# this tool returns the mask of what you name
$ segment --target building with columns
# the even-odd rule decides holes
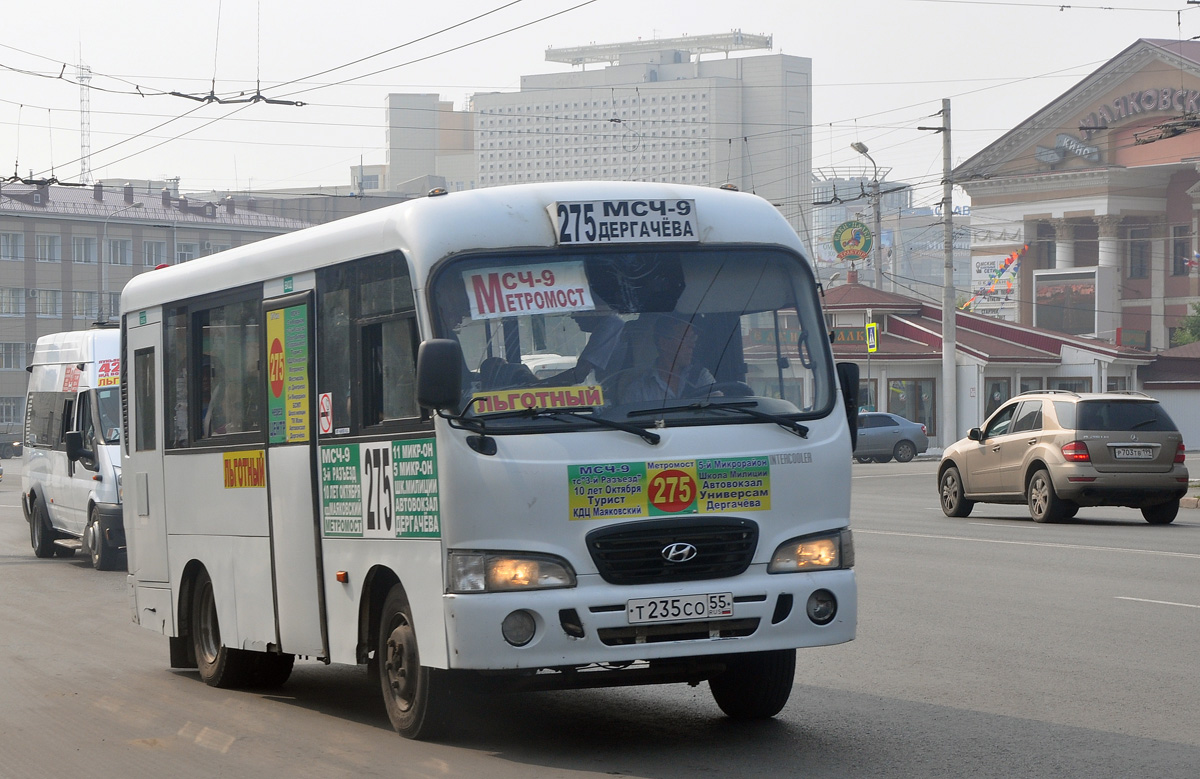
[[[1200,225],[1200,42],[1141,39],[956,169],[953,180],[972,197],[973,264],[1001,266],[1006,258],[1020,258],[1005,302],[988,289],[972,289],[982,306],[975,311],[1067,334],[1152,351],[1169,349],[1173,331],[1200,298],[1197,232]]]

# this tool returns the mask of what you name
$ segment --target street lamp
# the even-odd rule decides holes
[[[878,174],[878,166],[868,152],[868,147],[861,142],[855,141],[850,146],[853,150],[867,158],[873,166],[873,174],[870,197],[873,207],[873,259],[875,266],[875,286],[878,290],[883,288],[883,275],[881,261],[881,245],[880,184]]]
[[[139,201],[122,207],[111,212],[103,221],[102,240],[98,277],[98,309],[97,324],[104,324],[107,320],[104,311],[105,267],[107,254],[107,262],[111,263],[112,255],[107,243],[107,225],[111,218],[125,211],[143,207],[144,203]]]

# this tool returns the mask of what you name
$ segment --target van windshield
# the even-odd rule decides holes
[[[474,256],[445,264],[431,281],[431,298],[438,336],[457,339],[465,356],[462,413],[511,425],[566,425],[571,411],[647,425],[660,418],[671,424],[737,424],[763,421],[748,414],[710,414],[711,408],[735,400],[765,413],[798,419],[825,415],[834,407],[831,357],[811,271],[801,257],[781,249],[724,246],[719,249],[695,248]],[[522,409],[554,410],[552,415],[512,415]]]
[[[121,428],[121,416],[120,393],[118,389],[114,387],[98,389],[96,392],[100,429],[105,444],[118,444]]]

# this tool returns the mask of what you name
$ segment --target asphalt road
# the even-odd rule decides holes
[[[445,777],[771,777],[1195,777],[1200,764],[1200,511],[1183,511],[1172,526],[1150,527],[1135,510],[1085,510],[1068,525],[1035,525],[1021,507],[978,507],[969,519],[948,520],[937,507],[932,462],[854,465],[854,523],[860,591],[859,638],[849,645],[801,651],[793,697],[776,721],[746,725],[723,719],[705,688],[680,686],[502,696],[476,701],[462,711],[458,734],[440,744],[403,741],[390,730],[374,683],[363,669],[301,663],[286,687],[274,693],[215,690],[202,684],[194,672],[169,670],[166,640],[131,623],[124,572],[96,572],[83,559],[35,559],[17,501],[19,470],[10,460],[0,490],[0,777],[416,776]]]

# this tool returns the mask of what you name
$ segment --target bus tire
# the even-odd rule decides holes
[[[792,649],[732,655],[726,658],[726,670],[708,680],[710,690],[716,703],[727,716],[736,719],[766,719],[774,716],[782,710],[791,693],[794,678],[796,651]]]
[[[35,500],[34,509],[30,521],[30,535],[31,543],[35,556],[39,558],[48,558],[54,556],[56,548],[54,542],[56,534],[50,526],[49,516],[41,500]]]
[[[393,727],[401,736],[412,739],[429,739],[441,734],[447,726],[449,705],[448,697],[449,675],[447,671],[422,666],[410,605],[402,586],[397,584],[392,586],[384,602],[380,617],[377,653],[379,681],[387,713]]]
[[[0,446],[0,458],[5,459],[11,459],[16,452],[12,443],[5,443]]]
[[[109,545],[103,536],[98,512],[94,506],[89,512],[88,522],[84,532],[82,540],[84,550],[89,554],[93,567],[97,570],[115,570],[119,567],[120,550],[116,549]]]
[[[191,615],[191,634],[199,675],[206,684],[220,688],[229,688],[243,686],[248,683],[254,668],[253,658],[245,651],[230,648],[222,644],[211,577],[206,570],[201,569],[194,582]]]

